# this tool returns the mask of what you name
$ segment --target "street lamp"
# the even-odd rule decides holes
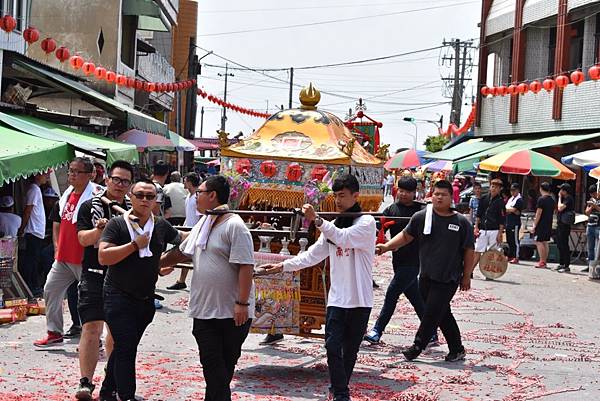
[[[410,123],[414,126],[415,130],[414,141],[414,148],[416,151],[417,146],[418,136],[418,127],[416,123],[414,118],[410,117],[404,117],[403,120]]]

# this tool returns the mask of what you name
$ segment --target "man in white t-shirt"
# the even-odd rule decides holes
[[[172,225],[179,226],[184,223],[186,215],[185,202],[188,192],[182,182],[181,184],[181,174],[177,171],[173,171],[170,175],[171,182],[163,186],[164,194],[170,198],[171,202],[170,217],[167,219]]]
[[[17,233],[22,221],[21,217],[14,213],[13,214],[13,210],[14,200],[12,196],[9,195],[0,197],[0,237],[16,237]]]
[[[193,334],[197,342],[206,385],[204,400],[216,401],[231,401],[230,385],[237,362],[241,354],[241,347],[247,336],[254,316],[255,300],[253,280],[254,254],[252,236],[241,218],[236,214],[224,212],[226,214],[204,216],[180,247],[163,255],[160,262],[161,267],[171,266],[192,258],[195,271],[192,280],[189,304],[189,313],[193,320]],[[219,175],[210,177],[196,190],[198,210],[203,212],[209,209],[227,209],[230,188],[226,178]]]
[[[314,221],[321,234],[317,241],[307,251],[281,263],[262,266],[269,275],[283,271],[295,271],[308,267],[315,266],[329,256],[331,285],[328,293],[325,332],[325,342],[331,386],[334,401],[350,401],[349,383],[357,357],[358,350],[367,326],[373,302],[372,275],[375,254],[376,226],[374,218],[368,215],[338,217],[334,223],[324,220],[318,216],[311,205],[304,205],[302,209],[307,220]],[[337,211],[351,213],[362,211],[358,202],[359,190],[359,183],[355,176],[349,174],[342,176],[335,180],[332,187]]]
[[[35,296],[41,294],[41,285],[36,278],[39,275],[41,251],[44,246],[44,242],[46,227],[46,218],[41,190],[40,186],[45,184],[48,178],[46,174],[37,174],[29,179],[30,184],[27,189],[21,225],[18,231],[18,235],[23,237],[25,244],[25,249],[20,255],[19,270],[25,282]]]
[[[185,199],[185,220],[183,224],[186,227],[193,227],[199,220],[201,216],[200,212],[198,211],[196,202],[197,198],[196,191],[200,184],[200,178],[195,172],[190,172],[184,178],[184,186],[188,193]],[[188,273],[188,269],[181,269],[181,270],[179,279],[172,285],[166,288],[170,290],[179,290],[187,288],[186,281]]]

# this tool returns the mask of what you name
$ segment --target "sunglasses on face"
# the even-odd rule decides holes
[[[156,194],[150,193],[133,193],[136,199],[141,200],[145,199],[151,201],[155,199],[156,198]]]
[[[196,195],[200,195],[201,193],[205,193],[214,192],[210,190],[197,190],[195,191]]]

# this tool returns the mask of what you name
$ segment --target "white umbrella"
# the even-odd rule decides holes
[[[581,167],[592,167],[600,165],[600,149],[593,149],[562,157],[561,161],[565,164],[573,165]]]

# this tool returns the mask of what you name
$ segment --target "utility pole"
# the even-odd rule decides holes
[[[221,73],[217,74],[220,76],[224,76],[225,77],[224,84],[224,102],[227,102],[227,88],[228,78],[229,76],[233,77],[235,75],[233,74],[228,73],[228,63],[226,63],[225,74],[221,74]],[[223,106],[223,109],[221,121],[221,131],[225,131],[226,121],[227,118],[226,113],[226,108],[227,107]]]
[[[466,76],[467,67],[472,67],[471,60],[469,56],[469,50],[475,48],[472,41],[462,41],[458,39],[448,42],[444,40],[443,45],[451,47],[454,53],[451,57],[446,56],[442,57],[442,62],[448,61],[454,64],[454,75],[451,77],[443,78],[443,81],[452,81],[452,98],[450,118],[450,123],[460,126],[462,104],[465,86],[465,82],[472,80]],[[462,51],[462,60],[461,57],[461,49]]]
[[[294,70],[294,69],[292,66],[290,69],[290,78],[289,97],[289,109],[293,108],[292,107],[293,89]]]
[[[200,138],[204,137],[203,136],[203,130],[204,112],[204,108],[202,105],[200,113],[201,114],[200,121]]]

